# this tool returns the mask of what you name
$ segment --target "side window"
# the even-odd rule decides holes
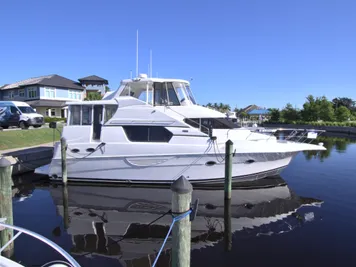
[[[92,123],[92,106],[84,105],[82,107],[82,125],[91,125]]]
[[[105,108],[105,114],[104,123],[105,123],[111,119],[114,115],[116,113],[118,106],[116,105],[106,105]]]
[[[166,142],[167,144],[172,137],[174,135],[165,128],[160,126],[123,126],[123,128],[128,139],[132,142]]]
[[[79,105],[73,105],[71,106],[70,119],[70,123],[68,124],[73,125],[80,125],[80,114],[81,106]]]
[[[16,107],[12,106],[10,108],[11,113],[14,114],[18,114],[18,109]]]

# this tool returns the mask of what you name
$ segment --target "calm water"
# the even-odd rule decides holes
[[[325,138],[321,140],[329,150],[319,153],[300,153],[281,176],[269,179],[264,182],[272,186],[265,188],[245,189],[237,188],[233,191],[232,206],[233,251],[229,253],[224,252],[221,237],[223,222],[223,190],[195,190],[193,198],[200,198],[200,205],[198,215],[192,226],[192,266],[356,266],[356,142],[349,139]],[[67,193],[60,187],[45,185],[26,185],[14,190],[14,223],[39,233],[49,238],[71,253],[82,266],[130,266],[134,267],[149,266],[154,261],[155,253],[159,250],[171,219],[167,216],[148,228],[148,223],[170,208],[170,189],[115,188],[80,186],[70,186]],[[26,237],[20,237],[15,244],[15,258],[28,266],[40,266],[49,261],[60,258],[55,252],[38,242]],[[160,259],[158,266],[170,266],[171,254],[169,249],[171,245],[169,240],[164,253]],[[68,195],[68,205],[63,203],[63,195]]]

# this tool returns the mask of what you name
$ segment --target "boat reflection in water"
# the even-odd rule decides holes
[[[148,227],[148,224],[171,208],[171,192],[169,188],[100,187],[84,186],[77,186],[73,185],[64,190],[61,186],[49,188],[51,194],[58,211],[64,220],[64,224],[68,234],[72,236],[73,245],[71,252],[73,256],[101,255],[107,257],[119,259],[122,266],[145,266],[153,262],[171,223],[172,219],[169,214]],[[258,180],[253,183],[245,183],[232,190],[231,210],[232,216],[232,231],[236,232],[247,228],[256,229],[258,233],[253,235],[266,234],[273,234],[273,230],[257,230],[272,223],[285,220],[289,217],[293,216],[303,221],[308,220],[314,216],[310,213],[305,216],[298,216],[296,212],[300,207],[307,205],[321,206],[322,200],[297,196],[280,176]],[[197,216],[192,223],[192,250],[210,246],[222,240],[223,234],[224,193],[223,189],[208,190],[195,188],[193,194],[193,201],[199,197],[199,207]],[[170,257],[171,239],[169,239],[159,262],[164,266],[166,260],[169,267]],[[295,227],[286,221],[286,230],[290,231]],[[276,233],[281,233],[279,228]]]

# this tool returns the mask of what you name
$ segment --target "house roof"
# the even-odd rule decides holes
[[[90,75],[92,76],[89,76],[78,79],[81,83],[86,82],[100,82],[106,84],[108,84],[108,80],[105,79],[95,75]]]
[[[265,109],[252,109],[254,110],[250,110],[249,112],[246,112],[250,115],[264,115],[269,114],[269,110]]]
[[[241,110],[240,113],[243,112],[249,113],[250,111],[255,110],[263,110],[264,108],[258,106],[253,104],[254,105],[250,105]]]
[[[50,75],[49,75],[32,78],[26,79],[21,81],[6,85],[0,88],[2,90],[6,90],[20,88],[25,86],[34,85],[40,85],[57,87],[73,89],[82,90],[84,90],[84,87],[83,87],[78,83],[74,81],[58,75],[54,74]]]

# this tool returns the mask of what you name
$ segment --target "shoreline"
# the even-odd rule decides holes
[[[334,134],[343,135],[343,137],[347,136],[356,137],[356,127],[342,126],[321,126],[311,125],[291,124],[278,124],[264,123],[263,122],[262,127],[271,128],[288,128],[286,129],[299,128],[308,129],[325,130],[327,135],[328,134]]]

